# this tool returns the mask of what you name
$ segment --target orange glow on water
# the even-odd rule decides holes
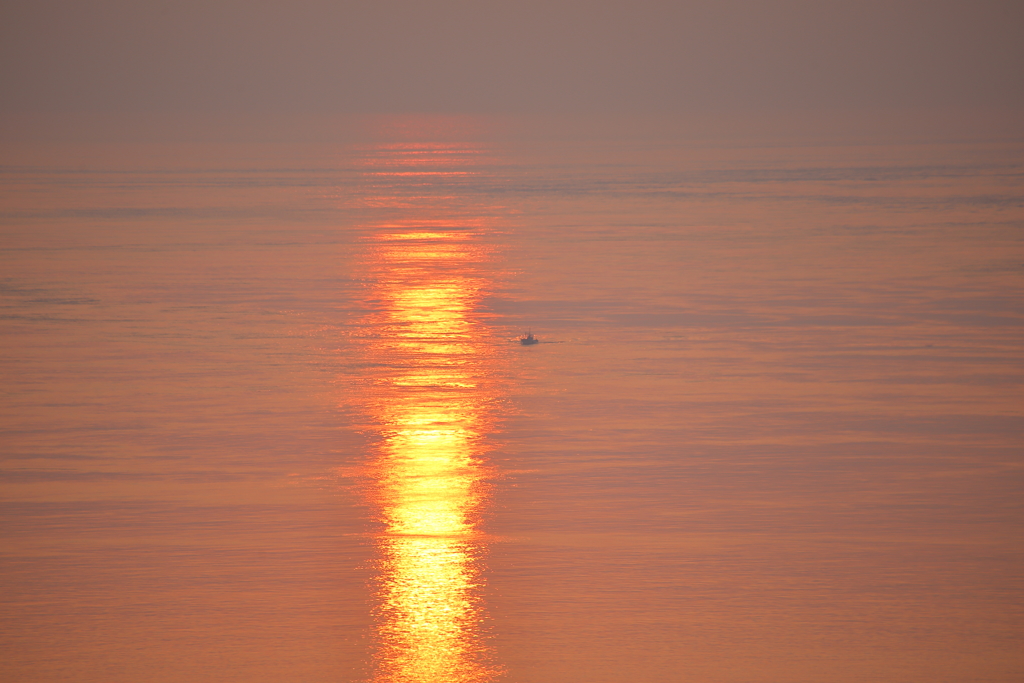
[[[487,544],[479,528],[479,517],[488,500],[487,481],[490,476],[484,443],[493,426],[495,346],[478,311],[480,298],[489,284],[485,266],[493,259],[490,251],[480,240],[480,222],[455,215],[446,220],[433,216],[381,226],[372,238],[367,266],[371,272],[370,298],[376,311],[369,321],[367,353],[375,371],[365,404],[380,439],[369,467],[372,500],[383,528],[377,537],[379,569],[376,586],[376,648],[373,681],[377,683],[466,683],[493,680],[497,674],[483,633],[482,560]]]

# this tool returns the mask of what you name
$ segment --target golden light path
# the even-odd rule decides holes
[[[485,437],[492,428],[496,395],[490,362],[496,348],[476,310],[488,283],[485,268],[492,254],[480,240],[479,224],[458,215],[438,221],[432,208],[417,220],[380,227],[372,236],[370,297],[377,312],[368,351],[375,375],[366,405],[380,438],[370,467],[371,497],[384,528],[377,538],[379,566],[376,589],[377,613],[373,683],[471,683],[494,680],[498,675],[483,630],[482,565],[486,542],[479,529],[479,517],[487,499],[490,470],[485,458]]]

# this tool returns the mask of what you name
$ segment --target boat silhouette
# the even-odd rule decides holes
[[[532,331],[528,331],[526,335],[519,338],[520,343],[523,345],[533,345],[539,343],[539,339],[536,338],[532,333]]]

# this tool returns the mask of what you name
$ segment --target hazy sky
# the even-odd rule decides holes
[[[977,109],[1010,111],[1024,108],[1024,4],[1018,0],[846,1],[584,2],[376,0],[372,2],[305,0],[282,2],[259,0],[4,0],[2,7],[2,111],[9,116],[46,112],[321,113],[439,112],[482,113],[749,113],[822,110]]]

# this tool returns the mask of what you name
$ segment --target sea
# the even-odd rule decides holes
[[[1017,142],[808,142],[526,137],[413,119],[331,145],[63,145],[9,157],[0,170],[0,515],[0,679],[14,682],[191,683],[1010,683],[1024,679],[1024,144]]]

